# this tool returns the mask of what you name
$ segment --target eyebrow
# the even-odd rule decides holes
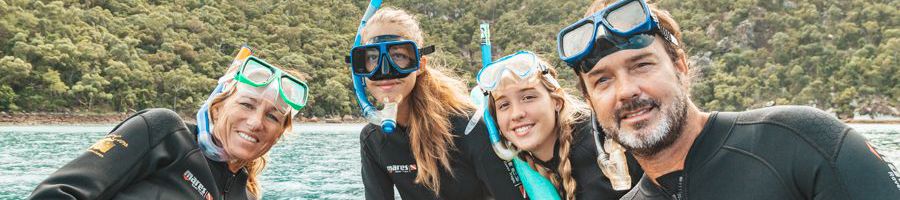
[[[529,88],[524,88],[519,90],[518,92],[523,92],[535,90],[534,91],[538,90],[534,87],[527,87]]]
[[[653,53],[649,52],[643,52],[639,54],[634,56],[629,57],[626,61],[626,63],[632,63],[648,57],[653,56]],[[595,67],[590,71],[586,75],[592,76],[606,72],[602,64],[601,67]]]
[[[534,87],[530,87],[526,88],[523,88],[518,90],[517,92],[521,93],[522,92],[530,91],[534,91],[538,90]],[[506,98],[506,96],[501,94],[499,95],[497,95],[495,99],[494,97],[495,102],[497,100],[502,100],[500,99]]]

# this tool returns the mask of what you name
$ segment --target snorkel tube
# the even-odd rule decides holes
[[[486,91],[477,91],[481,89],[473,89],[470,94],[474,104],[483,110],[482,117],[487,128],[492,147],[497,156],[506,161],[512,161],[526,192],[531,199],[546,199],[559,200],[560,198],[555,186],[551,182],[529,166],[529,164],[518,157],[519,150],[506,143],[503,142],[488,105],[489,98]],[[482,68],[486,67],[492,63],[492,58],[489,27],[487,23],[480,24],[482,42],[480,46],[482,58]]]
[[[391,103],[385,102],[384,110],[380,111],[369,101],[365,93],[365,83],[362,77],[353,74],[352,65],[350,63],[350,76],[351,74],[355,95],[363,116],[367,119],[368,122],[382,127],[382,133],[389,134],[393,133],[396,127],[396,120],[397,106],[395,102]],[[361,46],[361,33],[367,22],[381,6],[382,0],[370,0],[369,4],[362,18],[356,34],[353,47]]]

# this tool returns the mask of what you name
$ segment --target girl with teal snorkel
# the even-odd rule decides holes
[[[516,199],[518,195],[502,162],[494,157],[474,157],[463,133],[470,113],[474,109],[465,92],[463,82],[449,75],[439,66],[426,62],[426,56],[434,48],[424,47],[424,35],[415,18],[405,11],[393,8],[377,9],[381,2],[376,2],[375,9],[370,8],[371,15],[364,18],[357,40],[360,44],[351,49],[348,59],[359,102],[370,124],[363,128],[360,134],[362,171],[366,199],[393,199],[395,187],[403,199],[485,199],[491,196],[500,199]],[[475,165],[479,158],[493,158],[491,171],[475,169],[486,165]],[[368,101],[366,92],[385,108],[377,112]],[[493,189],[484,185],[492,180],[506,183],[503,189]]]
[[[637,163],[616,143],[606,140],[604,135],[598,132],[589,123],[589,111],[584,103],[572,97],[556,81],[557,71],[532,52],[521,51],[502,58],[484,67],[477,75],[478,88],[487,96],[487,108],[490,112],[489,116],[485,116],[501,134],[502,149],[495,149],[500,157],[510,154],[524,160],[543,177],[549,180],[556,189],[557,195],[564,199],[617,199],[626,193],[637,181],[642,173]],[[546,195],[547,191],[528,191],[542,193],[533,195]],[[508,151],[512,153],[499,153]]]
[[[52,174],[37,186],[28,199],[259,199],[262,192],[257,178],[266,166],[266,155],[282,136],[292,130],[294,117],[306,103],[308,92],[307,84],[298,78],[297,73],[285,71],[251,55],[249,48],[243,47],[198,113],[197,124],[186,122],[173,111],[166,109],[149,109],[138,112],[119,124],[106,136],[90,147],[82,154]]]

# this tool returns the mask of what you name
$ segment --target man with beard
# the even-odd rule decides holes
[[[900,182],[895,168],[878,154],[865,138],[829,114],[815,108],[798,106],[778,106],[742,112],[703,112],[689,99],[692,71],[686,63],[686,56],[680,44],[680,28],[669,13],[641,0],[620,0],[614,3],[598,0],[593,3],[585,17],[559,32],[558,43],[560,57],[574,69],[579,78],[579,85],[594,112],[597,122],[604,132],[630,150],[646,173],[640,184],[622,199],[900,199]]]

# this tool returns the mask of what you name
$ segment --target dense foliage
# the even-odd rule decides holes
[[[274,64],[303,72],[312,89],[310,105],[302,111],[306,117],[357,114],[344,57],[350,46],[366,2],[334,0],[296,1],[134,0],[33,1],[29,0],[0,0],[0,111],[95,112],[128,112],[150,107],[166,107],[185,113],[192,113],[205,98],[239,46],[246,43],[254,48],[259,56]],[[900,2],[892,0],[696,0],[674,1],[661,1],[661,7],[670,10],[684,30],[684,43],[693,64],[703,72],[693,90],[693,98],[703,109],[732,111],[778,104],[804,104],[830,110],[845,118],[858,114],[897,114],[900,96],[900,69],[898,57],[900,50]],[[558,30],[581,17],[589,1],[503,0],[388,1],[384,5],[406,9],[418,16],[427,35],[425,43],[437,45],[438,51],[430,61],[447,67],[468,80],[480,66],[478,23],[491,22],[495,57],[525,49],[537,52],[560,68],[566,85],[573,86],[572,71],[564,68],[555,53],[555,38]]]

